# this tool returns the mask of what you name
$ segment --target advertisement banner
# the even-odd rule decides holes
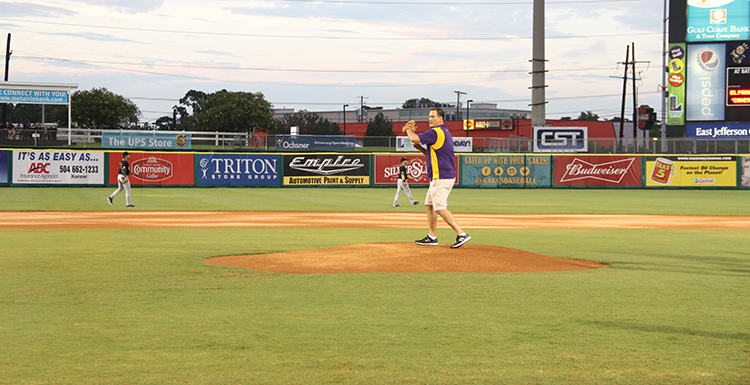
[[[741,181],[740,183],[742,187],[750,187],[750,156],[742,156],[741,159],[742,159],[742,163],[741,168],[742,166],[741,175]]]
[[[0,150],[0,184],[7,184],[9,181],[8,177],[9,165],[8,159],[9,151],[4,150]]]
[[[27,89],[3,88],[0,84],[0,103],[6,103],[43,104],[67,104],[69,99],[69,92],[65,90],[39,90]]]
[[[198,176],[197,185],[202,186],[253,186],[257,185],[270,186],[276,186],[280,185],[279,155],[234,154],[197,154]]]
[[[370,155],[348,155],[326,154],[305,154],[303,155],[283,155],[284,171],[283,186],[353,185],[370,185]]]
[[[356,140],[355,136],[327,135],[275,135],[275,149],[278,151],[296,151],[303,152],[324,151],[328,152],[355,151],[356,145]]]
[[[533,148],[533,152],[588,152],[588,127],[560,127],[538,126],[533,128],[533,137],[534,141]]]
[[[426,159],[425,155],[374,155],[374,178],[373,185],[396,185],[399,173],[400,161],[402,157],[407,157],[407,169],[409,180],[409,184],[413,186],[418,185],[424,186],[429,185],[429,181],[427,173]],[[460,180],[459,156],[457,154],[455,160],[457,176],[456,185]]]
[[[746,0],[687,0],[687,30],[686,41],[691,42],[724,41],[733,40],[745,40],[750,39],[750,28],[748,24],[750,17],[750,3]]]
[[[685,123],[685,115],[684,111],[685,97],[685,44],[682,43],[678,44],[670,44],[668,70],[668,111],[667,124],[674,125],[681,125]]]
[[[555,186],[607,186],[640,187],[642,183],[642,168],[640,156],[560,156],[554,156],[554,166]]]
[[[694,44],[687,47],[686,119],[690,121],[713,121],[724,120],[725,68],[725,44]]]
[[[750,123],[693,123],[686,125],[686,138],[705,138],[728,139],[750,138]]]
[[[194,173],[193,154],[185,153],[131,153],[129,161],[131,173],[129,178],[131,185],[183,185],[194,186]],[[109,184],[116,185],[119,167],[119,164],[122,158],[120,153],[110,153],[109,162]]]
[[[462,186],[497,187],[551,187],[551,156],[547,155],[481,155],[477,156],[461,156],[461,175]]]
[[[100,152],[70,151],[59,151],[43,150],[41,151],[13,151],[13,160],[12,167],[13,171],[12,184],[37,184],[44,185],[48,184],[73,185],[104,185],[104,153]]]
[[[737,183],[737,156],[649,156],[646,160],[646,186],[653,187],[735,187]]]
[[[454,149],[454,153],[469,153],[473,152],[473,137],[453,137]],[[407,136],[398,136],[396,144],[397,152],[419,152],[413,145]]]
[[[168,150],[191,149],[191,134],[180,132],[139,131],[102,131],[102,148],[109,148],[139,149],[158,150]]]

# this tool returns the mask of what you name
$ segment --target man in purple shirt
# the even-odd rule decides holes
[[[436,233],[438,215],[443,218],[446,222],[457,234],[456,241],[450,248],[457,248],[469,241],[471,237],[460,228],[453,215],[447,208],[447,199],[454,185],[456,177],[455,164],[455,157],[452,137],[444,123],[445,115],[443,109],[435,108],[430,111],[428,118],[430,129],[417,135],[412,129],[407,129],[406,132],[414,146],[426,155],[427,170],[430,183],[425,200],[429,232],[425,238],[415,241],[419,245],[438,245]]]

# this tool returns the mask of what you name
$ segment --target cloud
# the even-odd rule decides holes
[[[81,38],[89,40],[105,42],[111,43],[112,42],[120,42],[139,43],[143,43],[134,40],[119,38],[113,35],[88,32],[84,33],[58,33],[55,35],[63,36],[67,36]]]
[[[73,16],[79,13],[65,8],[27,3],[22,3],[0,2],[0,10],[1,8],[3,17],[24,17],[28,16],[43,17]]]
[[[133,14],[136,13],[143,13],[155,10],[163,6],[163,0],[79,0],[79,2],[86,4],[94,5],[107,8],[111,8],[121,12]]]

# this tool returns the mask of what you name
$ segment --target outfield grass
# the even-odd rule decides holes
[[[748,384],[750,377],[750,234],[745,230],[539,229],[470,229],[476,243],[505,246],[558,257],[592,260],[609,264],[611,268],[583,271],[523,274],[279,274],[203,264],[202,260],[212,256],[308,249],[356,243],[417,239],[424,229],[229,229],[13,229],[0,231],[0,384],[267,384],[290,383],[395,384]],[[743,191],[569,190],[459,190],[451,195],[453,212],[563,213],[567,212],[750,215]],[[261,210],[422,211],[421,207],[390,208],[393,189],[134,189],[135,210]],[[43,188],[0,188],[3,210],[125,210],[120,206],[110,207],[104,198],[113,189]]]

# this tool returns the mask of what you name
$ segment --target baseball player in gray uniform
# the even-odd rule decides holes
[[[403,157],[401,160],[401,164],[399,168],[399,174],[397,182],[397,191],[394,200],[393,207],[398,207],[401,205],[398,203],[402,190],[406,193],[410,200],[412,205],[416,205],[421,202],[414,200],[409,187],[408,182],[407,158]]]
[[[119,166],[118,177],[118,187],[108,198],[109,205],[113,205],[113,200],[118,194],[124,190],[126,195],[126,207],[135,207],[135,205],[131,204],[131,186],[129,180],[130,168],[128,160],[129,160],[130,155],[127,151],[122,154],[123,158],[120,162]]]

